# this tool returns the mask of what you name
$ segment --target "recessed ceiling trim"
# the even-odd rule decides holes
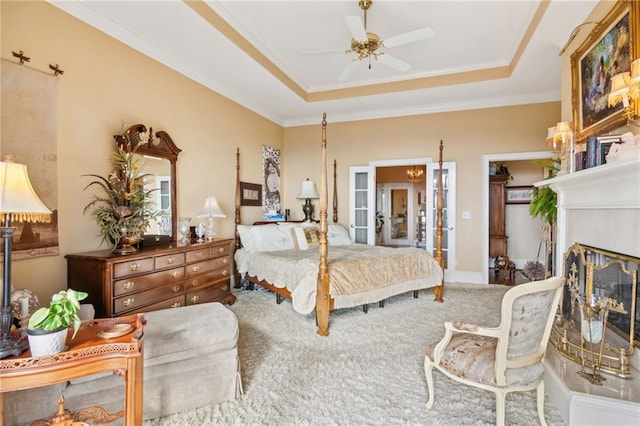
[[[307,94],[306,100],[310,102],[315,102],[381,94],[403,91],[408,91],[453,85],[463,84],[510,77],[513,67],[509,66],[462,72],[453,74],[426,77],[415,79],[383,83],[365,86],[361,86],[316,92]]]
[[[264,68],[298,96],[307,102],[318,102],[389,93],[480,82],[510,77],[517,64],[524,52],[549,5],[550,0],[542,0],[539,4],[508,65],[501,67],[495,67],[427,77],[364,85],[352,87],[309,92],[304,89],[293,80],[214,10],[206,4],[206,0],[183,0],[183,2]]]
[[[183,0],[185,4],[221,33],[228,39],[258,63],[265,69],[302,99],[306,99],[306,91],[290,78],[277,66],[237,31],[218,14],[202,0]]]

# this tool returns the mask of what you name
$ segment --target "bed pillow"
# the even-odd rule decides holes
[[[273,224],[267,224],[268,225],[244,226],[248,229],[241,229],[242,225],[238,225],[238,229],[243,247],[248,251],[273,251],[294,249],[295,247],[293,238],[290,231],[287,227],[283,227]],[[243,240],[243,233],[246,235]]]
[[[338,223],[329,223],[328,225],[327,236],[328,244],[337,246],[340,245],[348,245],[352,243],[349,234],[348,230],[342,225]]]
[[[319,242],[319,232],[318,227],[314,226],[312,227],[307,227],[303,228],[304,233],[305,235],[306,241],[309,245],[316,244]]]
[[[299,250],[309,250],[309,245],[307,241],[303,228],[299,226],[295,226],[291,228],[291,230],[295,247]]]

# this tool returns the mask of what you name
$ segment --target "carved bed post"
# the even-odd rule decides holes
[[[333,187],[333,218],[332,216],[333,223],[338,223],[338,206],[337,183],[337,163],[335,159],[334,160],[334,164]]]
[[[320,198],[319,250],[320,257],[316,299],[316,320],[318,328],[316,333],[322,336],[328,336],[329,332],[328,328],[329,324],[330,303],[329,284],[328,266],[327,257],[328,250],[327,231],[328,227],[327,222],[327,206],[328,202],[326,152],[326,113],[323,113],[322,128],[321,157]]]
[[[439,167],[437,185],[436,221],[436,244],[435,255],[434,257],[444,271],[444,261],[442,249],[443,233],[443,206],[444,202],[443,193],[443,142],[441,139],[439,149]],[[443,276],[442,285],[434,288],[434,301],[443,303],[444,275]]]
[[[241,205],[240,178],[240,152],[238,146],[236,156],[236,180],[235,203],[235,250],[240,249],[241,244],[238,231],[238,227],[241,223],[241,217],[240,213]],[[241,279],[239,273],[235,272],[234,275],[234,288],[241,288]],[[237,268],[234,265],[233,270],[237,272]]]

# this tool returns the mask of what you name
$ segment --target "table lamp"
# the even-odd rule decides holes
[[[215,236],[213,218],[218,217],[226,217],[226,215],[222,212],[216,199],[213,195],[206,198],[204,206],[202,210],[198,215],[198,217],[206,217],[208,222],[207,223],[207,227],[205,235],[206,241],[213,241]]]
[[[50,222],[51,211],[44,205],[35,192],[29,180],[26,165],[15,163],[13,155],[4,155],[0,164],[0,219],[3,223],[0,227],[0,232],[4,245],[3,262],[3,284],[2,307],[0,318],[0,359],[13,355],[18,357],[27,347],[27,341],[23,339],[13,339],[10,334],[10,330],[13,319],[11,304],[11,263],[12,241],[16,228],[11,226],[11,220],[18,220],[24,222]]]
[[[313,212],[313,206],[310,200],[313,199],[318,199],[319,197],[314,183],[307,178],[306,180],[302,182],[301,189],[297,199],[305,199],[305,203],[303,206],[303,211],[305,215],[305,222],[310,222]]]

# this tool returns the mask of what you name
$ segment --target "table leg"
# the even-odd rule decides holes
[[[143,361],[142,352],[138,356],[129,358],[127,362],[128,365],[125,384],[126,388],[125,411],[125,425],[132,425],[141,426],[143,421]]]

